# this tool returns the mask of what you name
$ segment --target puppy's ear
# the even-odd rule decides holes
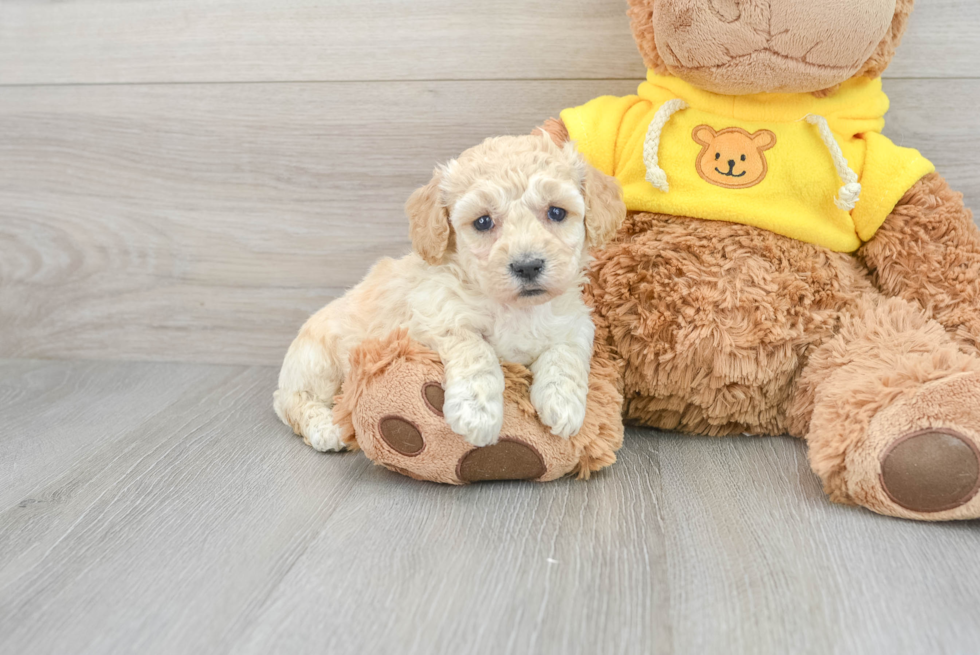
[[[583,185],[586,205],[585,226],[590,247],[594,248],[603,246],[613,238],[626,218],[626,207],[622,197],[622,190],[616,179],[603,173],[587,164],[587,170]]]
[[[432,180],[425,186],[415,191],[405,205],[405,210],[410,222],[410,232],[413,248],[430,265],[440,264],[449,246],[451,231],[448,208],[443,205],[440,187],[440,170],[436,169]]]

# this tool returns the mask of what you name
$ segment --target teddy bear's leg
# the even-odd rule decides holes
[[[409,339],[403,330],[383,339],[364,342],[351,353],[351,369],[334,411],[334,420],[344,431],[344,440],[353,447],[360,447],[370,459],[392,470],[417,479],[453,484],[493,480],[522,480],[549,481],[573,472],[582,477],[615,461],[615,453],[622,441],[621,404],[614,382],[615,371],[602,369],[602,361],[596,361],[590,384],[586,421],[581,431],[569,440],[553,435],[537,418],[529,396],[531,374],[522,366],[505,363],[504,422],[499,443],[477,449],[451,430],[443,417],[443,368],[438,356]]]
[[[616,453],[622,445],[624,439],[622,380],[622,362],[613,354],[609,324],[604,318],[594,315],[595,337],[590,368],[585,420],[582,429],[570,439],[577,455],[577,462],[572,472],[580,479],[587,479],[594,473],[616,462]],[[592,307],[591,287],[587,286],[585,295],[588,305]]]
[[[875,235],[857,254],[873,274],[876,284],[885,295],[898,297],[917,302],[960,341],[980,351],[980,232],[972,219],[972,214],[963,204],[961,194],[952,191],[944,179],[937,174],[930,174],[918,182],[902,199]]]
[[[939,323],[930,319],[920,307],[901,299],[876,296],[863,300],[858,312],[846,318],[837,335],[814,350],[802,372],[790,413],[791,432],[807,438],[811,467],[822,478],[825,490],[835,502],[859,504],[882,514],[922,520],[948,520],[980,517],[980,368],[980,358],[961,349]]]

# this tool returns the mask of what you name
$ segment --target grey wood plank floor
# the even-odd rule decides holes
[[[276,368],[214,365],[0,360],[0,653],[704,653],[711,652],[970,653],[980,644],[980,522],[922,525],[828,503],[806,461],[804,444],[788,438],[711,439],[631,429],[619,463],[589,482],[503,483],[454,488],[413,481],[372,465],[360,454],[321,455],[308,448],[277,421],[269,406]]]

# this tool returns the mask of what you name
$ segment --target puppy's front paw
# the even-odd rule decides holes
[[[566,439],[578,433],[582,426],[585,418],[587,388],[577,384],[562,376],[545,376],[532,382],[530,392],[530,399],[541,421],[551,429],[552,434]]]
[[[474,446],[480,447],[497,443],[503,422],[503,393],[482,391],[473,384],[465,381],[447,385],[443,410],[445,419],[452,430]]]

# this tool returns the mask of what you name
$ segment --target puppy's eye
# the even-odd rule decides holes
[[[715,156],[715,160],[719,160],[721,155],[720,156],[720,152],[717,152]]]
[[[474,228],[478,231],[488,231],[494,227],[494,223],[491,217],[487,215],[484,215],[475,220],[473,223]]]
[[[744,154],[741,155],[741,160],[742,162],[746,161],[746,155]]]
[[[551,206],[548,211],[548,218],[552,221],[557,222],[561,222],[566,218],[567,214],[566,210],[559,207]]]

